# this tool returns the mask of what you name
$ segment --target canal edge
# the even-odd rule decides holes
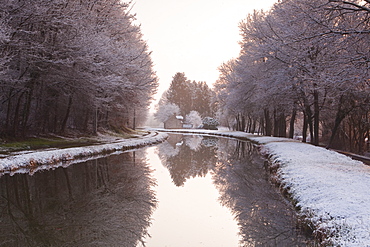
[[[161,133],[154,131],[150,131],[150,133],[140,138],[136,138],[124,139],[110,143],[93,145],[90,146],[69,148],[43,151],[37,151],[25,154],[11,155],[0,159],[0,174],[8,174],[12,175],[18,171],[22,170],[23,173],[28,172],[32,174],[42,166],[49,166],[45,169],[54,169],[63,166],[63,167],[71,165],[74,160],[82,160],[91,158],[102,157],[118,152],[123,152],[154,145],[164,142],[169,136],[165,133]]]

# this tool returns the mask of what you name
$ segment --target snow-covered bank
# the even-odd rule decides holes
[[[275,142],[272,137],[271,140],[264,140],[264,146],[265,150],[270,156],[271,165],[278,168],[277,176],[281,183],[283,188],[287,190],[291,196],[293,200],[297,202],[296,206],[300,208],[300,214],[314,227],[314,234],[322,238],[326,244],[332,244],[335,246],[370,246],[370,211],[369,207],[370,203],[369,191],[370,185],[370,167],[365,165],[361,162],[353,160],[347,156],[322,148],[299,142]]]
[[[96,156],[129,150],[163,142],[167,138],[167,134],[163,133],[157,133],[153,132],[148,135],[136,138],[124,139],[116,140],[111,143],[81,147],[37,151],[26,153],[22,153],[14,155],[10,155],[4,158],[0,159],[0,172],[3,174],[16,172],[34,172],[35,170],[55,168],[56,167],[68,165],[77,161],[83,161],[92,157],[96,158]]]
[[[218,135],[251,140],[261,145],[263,153],[268,155],[271,168],[276,170],[276,178],[283,189],[287,191],[302,217],[313,229],[316,236],[322,240],[323,244],[331,246],[370,246],[370,195],[369,191],[370,185],[370,167],[339,153],[319,147],[285,138],[263,137],[240,132],[228,131],[188,130],[170,130],[174,132],[179,132]]]

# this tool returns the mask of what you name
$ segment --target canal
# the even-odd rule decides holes
[[[294,210],[269,181],[263,161],[252,144],[231,139],[208,136],[171,134],[168,140],[163,144],[134,151],[114,155],[47,171],[28,174],[3,175],[0,179],[0,246],[75,246],[186,247],[205,246],[209,247],[258,246],[311,246],[310,241],[299,229]]]

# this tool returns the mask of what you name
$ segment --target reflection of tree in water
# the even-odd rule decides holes
[[[0,239],[0,246],[136,246],[147,234],[147,229],[150,224],[150,217],[156,205],[155,195],[151,188],[155,182],[150,175],[151,171],[142,158],[137,158],[132,152],[117,156],[113,156],[71,166],[66,169],[60,168],[53,171],[37,173],[32,176],[18,174],[13,177],[5,176],[0,179],[0,214],[1,218]]]
[[[217,144],[218,138],[205,136],[194,136],[170,135],[168,142],[159,146],[159,155],[163,164],[170,172],[173,181],[176,186],[183,186],[187,179],[199,176],[203,178],[216,163],[217,159],[216,155],[217,151]],[[177,152],[173,151],[177,149]]]
[[[268,180],[267,174],[263,166],[263,162],[255,150],[251,143],[241,142],[237,142],[232,140],[222,139],[219,143],[219,161],[215,167],[214,182],[221,194],[220,199],[221,203],[231,209],[239,225],[242,238],[241,246],[306,246],[306,238],[301,235],[295,227],[296,223],[295,212]]]

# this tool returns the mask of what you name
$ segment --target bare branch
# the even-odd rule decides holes
[[[342,3],[346,5],[350,5],[356,7],[357,9],[366,11],[370,13],[370,8],[365,6],[366,5],[360,5],[356,3],[347,1],[333,0],[329,0],[329,2],[331,2]],[[366,0],[367,3],[370,3],[370,0]],[[352,10],[354,10],[353,8]]]

